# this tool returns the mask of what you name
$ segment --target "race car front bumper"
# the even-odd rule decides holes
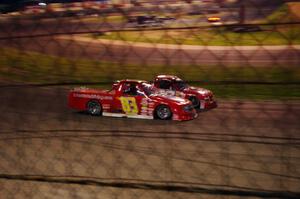
[[[194,109],[191,111],[187,112],[183,111],[179,113],[175,114],[173,114],[173,118],[171,119],[175,120],[180,121],[192,120],[198,117],[198,114],[196,110]]]
[[[217,106],[217,102],[213,100],[201,100],[200,103],[200,109],[206,110],[216,108]]]

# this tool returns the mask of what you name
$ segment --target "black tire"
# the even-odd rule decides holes
[[[160,119],[161,120],[166,120],[171,119],[172,115],[172,113],[170,109],[167,105],[159,105],[155,110],[155,114],[156,118]]]
[[[92,100],[88,102],[87,105],[87,112],[91,115],[97,116],[102,114],[102,108],[101,104],[97,101],[96,100]]]
[[[190,96],[192,97],[189,97],[190,102],[191,101],[194,108],[199,108],[200,106],[200,102],[198,98],[194,96]]]

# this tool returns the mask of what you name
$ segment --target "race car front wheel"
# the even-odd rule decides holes
[[[92,115],[101,115],[102,111],[102,107],[100,103],[98,101],[94,100],[90,101],[87,104],[87,112]]]
[[[172,113],[169,107],[165,105],[159,105],[156,109],[155,113],[158,119],[165,120],[170,119],[172,115]]]
[[[200,106],[200,102],[198,98],[194,96],[190,96],[192,97],[189,97],[190,102],[191,101],[194,108],[199,108]]]

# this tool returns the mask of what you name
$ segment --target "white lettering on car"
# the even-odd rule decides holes
[[[113,99],[112,96],[103,96],[95,94],[80,94],[77,93],[73,94],[73,97],[84,98],[96,99],[105,100],[111,100]]]

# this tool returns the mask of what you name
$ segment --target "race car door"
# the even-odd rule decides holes
[[[121,94],[117,97],[116,98],[114,104],[114,110],[115,110],[120,113],[124,113],[127,115],[139,115],[141,112],[141,102],[142,100],[145,96],[141,94],[141,93],[138,89],[136,83],[125,83],[122,87],[120,93]]]

